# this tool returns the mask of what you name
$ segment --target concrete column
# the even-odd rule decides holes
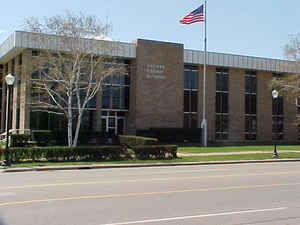
[[[12,103],[11,101],[12,107],[12,129],[17,129],[17,128],[19,124],[17,126],[18,119],[16,118],[20,115],[16,115],[18,114],[19,103],[18,105],[19,94],[19,90],[20,72],[18,66],[18,61],[16,56],[14,64],[14,72],[13,77],[14,75],[15,79],[14,85],[12,91]]]
[[[32,50],[28,49],[24,51],[22,56],[23,58],[23,63],[21,76],[20,89],[20,117],[19,128],[22,129],[30,129],[30,105],[29,107],[30,99],[30,92],[31,86],[29,80],[30,82],[31,74],[31,51]]]

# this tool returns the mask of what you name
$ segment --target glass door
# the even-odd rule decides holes
[[[123,134],[125,129],[126,121],[125,116],[119,112],[108,111],[104,111],[101,118],[102,124],[102,131],[103,131],[112,135]]]

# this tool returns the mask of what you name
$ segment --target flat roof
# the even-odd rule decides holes
[[[66,37],[55,35],[51,35],[39,33],[34,33],[22,31],[15,31],[10,37],[0,45],[0,63],[5,63],[10,58],[16,55],[24,49],[28,48],[33,49],[60,51],[67,51],[66,47],[63,43]],[[297,73],[296,65],[293,61],[265,58],[222,53],[208,52],[207,57],[207,65],[215,66],[239,68],[244,69],[259,70],[277,72]],[[115,47],[110,48],[109,52],[105,51],[112,56],[128,58],[136,58],[136,44],[132,43],[106,41],[84,38],[82,38],[78,43],[83,52],[87,51],[86,48],[96,54],[103,54],[102,48],[89,48],[86,46],[95,46],[102,43],[110,45],[115,45]],[[185,64],[204,64],[204,51],[184,49],[184,57],[183,59]],[[36,41],[37,37],[41,41]]]

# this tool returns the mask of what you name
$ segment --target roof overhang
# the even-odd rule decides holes
[[[21,31],[15,31],[9,38],[0,45],[0,63],[4,63],[18,54],[24,49],[28,48],[31,49],[35,49],[55,51],[67,51],[63,43],[66,38],[61,36],[27,32]],[[208,52],[207,55],[207,65],[256,70],[269,71],[283,73],[297,73],[295,62],[291,61],[275,59],[254,57],[220,53]],[[76,42],[80,48],[84,53],[87,53],[85,46],[91,46],[103,43],[114,45],[118,47],[111,48],[108,54],[115,57],[136,58],[136,44],[132,43],[116,42],[107,41],[83,38],[78,42]],[[184,63],[189,64],[204,64],[204,52],[202,51],[184,49]],[[100,48],[95,48],[93,53],[101,55],[103,53]],[[36,41],[37,37],[41,41]]]

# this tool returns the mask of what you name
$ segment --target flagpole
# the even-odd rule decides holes
[[[203,117],[201,125],[202,131],[202,145],[205,147],[207,147],[207,129],[206,110],[206,73],[207,55],[207,0],[205,0],[205,10],[204,14],[205,18],[204,19],[205,24],[205,28],[204,47],[204,62],[203,81]]]

